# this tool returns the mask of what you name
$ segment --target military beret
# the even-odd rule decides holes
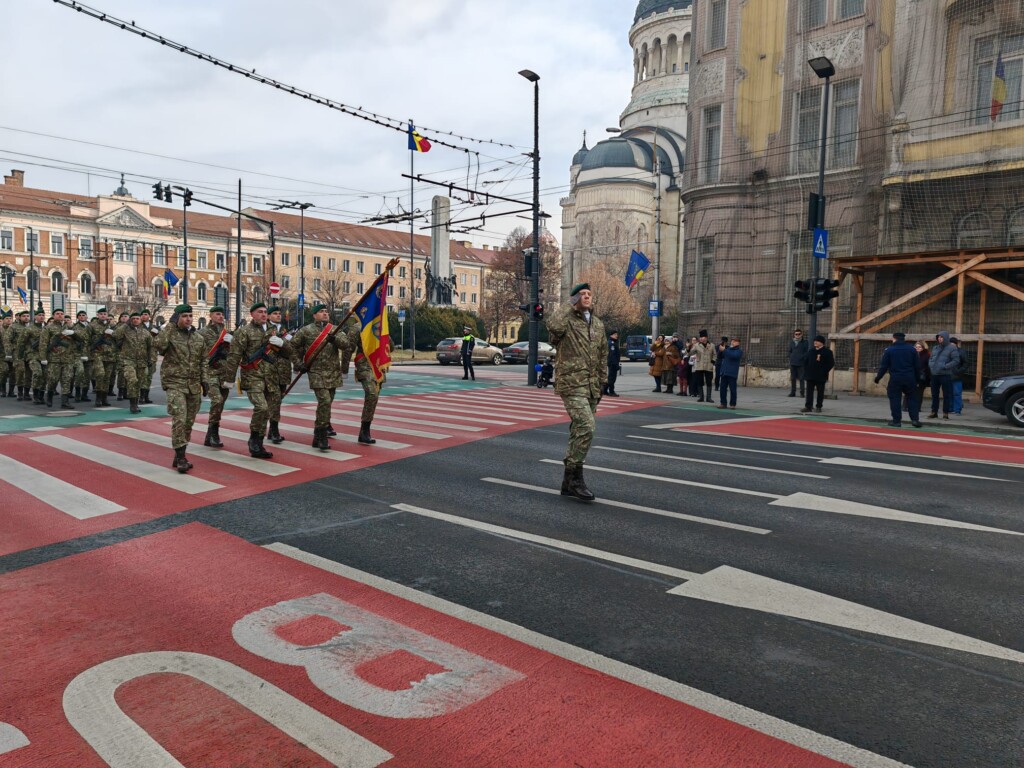
[[[29,314],[28,310],[22,310],[17,313],[18,318],[19,317],[24,316]]]
[[[129,314],[129,318],[136,317],[141,317],[141,313],[136,311]]]
[[[41,314],[45,315],[45,311],[42,307],[38,307],[34,314],[38,315]]]
[[[311,310],[312,314],[316,314],[321,311],[327,309],[326,305],[322,303],[317,303],[311,306]]]
[[[224,313],[225,311],[224,307],[218,305],[216,306],[211,307],[209,311],[211,314],[217,312]]]
[[[143,315],[151,315],[151,312],[147,309],[142,309],[140,312],[140,316]]]
[[[576,285],[572,288],[570,292],[570,296],[575,296],[583,290],[590,290],[590,286],[589,283],[581,283]]]
[[[176,306],[174,312],[179,315],[182,314],[192,313],[192,307],[187,304],[181,304]]]
[[[266,309],[266,304],[262,302],[258,302],[254,304],[249,309],[250,313],[254,312],[260,309]]]
[[[107,307],[101,307],[96,310],[97,314],[101,313],[102,312],[106,312],[108,311]]]
[[[84,310],[79,310],[76,315],[76,317],[87,316],[87,312]]]
[[[268,309],[268,314],[271,314],[275,312],[280,312],[282,311],[280,307],[278,306],[270,306]]]

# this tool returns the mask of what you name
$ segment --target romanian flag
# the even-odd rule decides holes
[[[1000,114],[1007,96],[1007,91],[1005,75],[1005,69],[1000,50],[998,54],[993,78],[990,117],[991,121],[996,121]]]
[[[410,123],[408,127],[408,147],[410,151],[427,153],[431,148],[431,143],[417,132],[414,126]]]
[[[165,270],[163,283],[164,287],[164,294],[166,298],[172,298],[171,289],[175,287],[180,281],[178,277],[174,274],[172,270],[169,269]]]
[[[28,299],[28,296],[24,289],[19,286],[17,290],[21,299],[22,303],[26,303]]]
[[[385,372],[391,364],[390,341],[386,300],[389,273],[385,272],[383,277],[357,305],[353,312],[360,325],[360,334],[362,349],[362,354],[369,363],[377,381],[382,382]]]
[[[633,250],[630,257],[630,260],[625,277],[625,283],[630,291],[634,288],[650,266],[650,261],[643,253]]]

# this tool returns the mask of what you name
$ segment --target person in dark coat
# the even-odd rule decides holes
[[[805,396],[805,362],[810,350],[809,346],[800,329],[795,329],[788,347],[788,356],[790,368],[790,382],[791,390],[788,396],[795,397],[798,382],[801,397]]]
[[[958,370],[960,365],[959,350],[949,342],[950,336],[947,331],[941,331],[936,336],[936,342],[932,347],[929,360],[929,366],[931,377],[931,385],[932,403],[929,418],[938,418],[939,398],[941,392],[943,418],[948,419],[950,413],[953,409],[953,374]]]
[[[955,337],[950,337],[950,344],[957,348],[959,359],[959,367],[953,372],[952,379],[952,412],[958,415],[962,413],[963,405],[963,396],[964,378],[968,374],[969,366],[969,361],[968,356],[961,344],[959,339]]]
[[[918,428],[922,426],[919,417],[920,402],[917,396],[917,388],[921,367],[920,357],[914,347],[905,342],[905,334],[898,332],[893,334],[893,344],[884,351],[879,368],[873,380],[877,385],[888,372],[889,378],[887,389],[892,419],[888,422],[889,426],[901,427],[901,401],[905,394],[908,400],[908,408],[912,425]]]
[[[720,362],[721,360],[719,385],[720,399],[719,409],[726,409],[728,396],[728,408],[735,409],[737,404],[737,385],[743,353],[739,338],[733,336],[728,347],[723,347],[719,355]]]
[[[618,332],[614,330],[609,334],[608,345],[607,365],[608,367],[608,381],[604,388],[604,394],[611,397],[619,397],[614,388],[618,374],[621,368],[621,359],[618,336]]]
[[[816,396],[815,412],[821,413],[823,405],[825,387],[835,363],[833,352],[826,345],[826,338],[820,335],[814,338],[811,349],[805,361],[804,368],[804,377],[807,385],[805,405],[801,413],[810,413]]]
[[[473,366],[472,354],[475,347],[475,339],[472,330],[469,326],[465,326],[460,355],[464,370],[463,380],[471,379],[475,382],[475,372]]]

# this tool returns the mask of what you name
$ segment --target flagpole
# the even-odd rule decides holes
[[[409,149],[410,157],[410,204],[409,208],[410,244],[410,297],[409,302],[411,360],[415,358],[416,348],[415,317],[415,276],[414,213],[414,161],[416,152],[411,145]],[[412,140],[413,126],[412,118],[408,122],[409,128],[410,141]]]

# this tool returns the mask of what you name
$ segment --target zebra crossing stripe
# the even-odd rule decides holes
[[[376,432],[389,432],[428,439],[439,440],[447,439],[451,437],[450,435],[433,432],[427,432],[396,427],[379,425],[374,424],[373,430]],[[315,413],[297,413],[292,411],[288,412],[282,411],[282,416],[308,421],[315,421],[316,418]],[[332,417],[332,425],[339,426],[361,427],[360,421],[336,420]]]
[[[98,464],[106,468],[126,473],[134,477],[191,495],[222,489],[222,485],[185,474],[180,474],[171,470],[169,463],[158,465],[88,443],[59,435],[49,435],[30,438],[34,441]]]
[[[411,418],[409,412],[402,416],[382,414],[379,406],[374,415],[374,424],[379,420],[409,423],[411,419],[416,425],[441,428],[459,431],[478,432],[485,431],[486,427],[472,426],[468,425],[424,420],[418,416]],[[332,412],[344,415],[354,415],[361,412],[361,404],[355,403],[346,408],[343,402],[340,408],[337,402]]]
[[[301,454],[341,462],[362,457],[357,454],[347,453],[333,450],[325,452],[313,448],[309,445],[286,441],[280,444],[267,446],[271,452],[282,451]],[[221,428],[220,436],[247,442],[250,434]],[[193,432],[203,432],[205,428],[196,424],[193,428]]]
[[[62,480],[28,466],[6,456],[0,454],[0,477],[42,502],[76,519],[82,520],[122,511],[125,507],[72,485]]]
[[[283,465],[229,452],[222,449],[215,449],[200,445],[189,444],[188,453],[196,456],[200,456],[209,460],[265,475],[274,477],[298,471],[298,468]],[[129,427],[119,427],[104,431],[114,434],[152,444],[154,434]]]
[[[312,438],[312,428],[306,427],[294,426],[282,421],[279,425],[279,429],[283,434],[297,436],[304,441]],[[374,447],[392,450],[400,450],[410,448],[410,444],[390,441],[374,438],[378,441]],[[330,439],[334,441],[358,443],[357,435],[340,433]],[[238,415],[223,415],[222,421],[240,422],[247,424],[251,421],[249,417]],[[286,410],[282,414],[285,418],[290,415]]]
[[[527,416],[517,412],[510,412],[493,409],[502,408],[500,404],[492,403],[493,408],[480,407],[477,403],[456,402],[449,400],[444,400],[429,398],[423,399],[417,398],[415,407],[419,409],[421,403],[436,406],[443,406],[443,410],[451,410],[455,408],[465,409],[472,408],[472,413],[482,417],[493,417],[501,419],[511,419],[517,422],[522,421],[535,422],[544,420],[544,416],[533,415]]]

